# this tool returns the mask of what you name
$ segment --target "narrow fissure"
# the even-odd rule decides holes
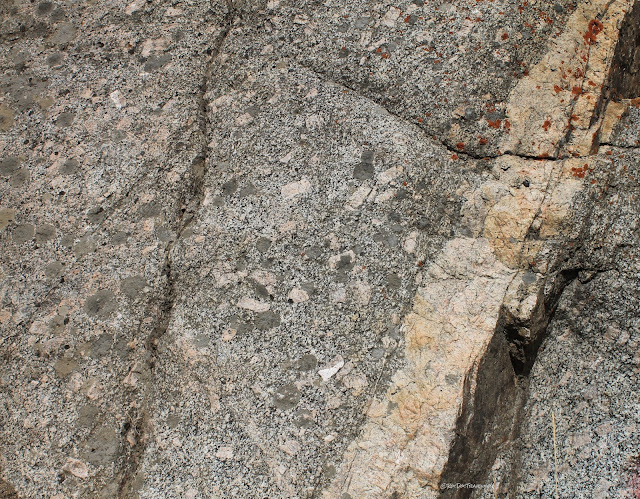
[[[439,144],[449,152],[458,156],[464,157],[470,160],[489,161],[504,156],[510,156],[528,160],[547,161],[564,161],[567,157],[543,156],[534,156],[510,151],[498,152],[498,154],[486,154],[482,155],[454,147],[445,140],[439,139],[435,136],[431,135],[424,129],[418,125],[410,121],[405,117],[391,110],[383,103],[384,99],[380,99],[366,95],[346,82],[342,81],[338,81],[329,77],[326,73],[320,72],[308,65],[300,65],[305,69],[311,72],[324,82],[333,84],[339,86],[380,107],[393,117],[417,130],[430,140]]]
[[[145,345],[146,356],[144,360],[148,378],[153,378],[159,342],[168,329],[177,297],[176,286],[176,277],[172,267],[172,252],[176,244],[193,221],[200,208],[205,196],[205,181],[210,151],[207,138],[210,126],[207,95],[208,87],[214,64],[236,18],[236,11],[232,1],[227,1],[228,9],[223,30],[213,43],[210,52],[210,59],[197,95],[198,103],[198,124],[203,143],[200,153],[191,161],[188,185],[178,202],[177,231],[176,237],[166,245],[165,260],[162,272],[165,279],[165,292],[159,308],[158,318],[151,334],[146,338]],[[135,496],[140,485],[137,475],[150,435],[150,403],[145,392],[143,407],[134,414],[129,425],[136,443],[125,455],[122,477],[118,488],[118,497],[125,499]],[[145,390],[150,388],[148,380]]]

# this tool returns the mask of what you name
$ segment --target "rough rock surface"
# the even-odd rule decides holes
[[[638,395],[639,283],[640,3],[631,0],[410,2],[117,0],[23,2],[8,0],[0,5],[0,403],[0,497],[92,498],[251,497],[313,498],[546,497],[634,497],[640,489],[640,399]]]

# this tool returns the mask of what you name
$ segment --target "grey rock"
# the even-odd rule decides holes
[[[0,174],[4,176],[10,176],[14,174],[18,170],[20,163],[19,158],[12,156],[3,158],[0,162]]]
[[[288,410],[294,408],[299,402],[301,397],[299,389],[293,384],[287,384],[277,389],[274,394],[273,401],[276,408],[283,410]]]
[[[89,316],[100,316],[102,317],[109,316],[117,310],[117,302],[113,292],[109,290],[101,290],[87,298],[84,309]]]
[[[638,184],[637,28],[640,7],[625,0],[448,3],[409,0],[398,3],[266,1],[155,1],[30,2],[8,0],[0,3],[0,337],[3,353],[0,381],[0,497],[228,497],[492,497],[494,479],[500,496],[554,496],[553,450],[558,448],[560,496],[623,497],[637,472],[638,262]],[[444,482],[491,485],[481,490],[438,490]],[[536,158],[540,143],[553,149],[552,161]],[[549,430],[550,417],[556,419],[556,439]]]
[[[25,243],[29,241],[33,238],[35,233],[35,229],[34,225],[30,224],[20,224],[15,227],[12,233],[13,240],[16,244],[20,244]]]
[[[36,240],[41,243],[51,240],[55,236],[56,228],[52,225],[46,224],[44,225],[40,225],[37,227],[35,232]]]

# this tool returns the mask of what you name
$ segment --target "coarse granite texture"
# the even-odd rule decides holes
[[[630,0],[413,2],[117,0],[31,2],[5,0],[0,13],[0,497],[92,498],[303,497],[549,497],[554,495],[554,443],[558,454],[558,487],[562,497],[633,497],[638,483],[638,206],[638,89],[640,3]],[[486,489],[444,489],[448,482],[486,484]],[[549,432],[553,413],[557,437]]]
[[[134,8],[123,2],[3,3],[1,53],[3,105],[12,113],[0,140],[1,158],[2,240],[2,471],[8,482],[24,497],[78,496],[87,497],[117,497],[127,470],[135,460],[138,414],[148,401],[144,386],[134,384],[128,373],[138,364],[148,371],[149,341],[159,324],[168,285],[166,260],[192,196],[195,171],[206,143],[200,100],[205,73],[229,12],[225,6],[198,2],[159,6],[140,2]],[[71,468],[69,458],[83,461]]]

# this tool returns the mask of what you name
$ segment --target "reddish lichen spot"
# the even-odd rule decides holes
[[[588,30],[583,36],[587,45],[595,42],[597,36],[604,28],[603,24],[598,20],[594,19],[589,22]]]
[[[487,120],[488,124],[488,126],[492,128],[499,129],[502,123],[500,119],[494,120],[496,121]]]
[[[459,158],[457,154],[453,153],[455,154],[452,154],[451,159],[453,160],[457,160]]]
[[[460,150],[464,150],[464,143],[460,142],[459,141],[456,145],[457,149]]]
[[[577,99],[583,92],[582,88],[577,86],[574,86],[572,89],[572,94],[574,95],[574,99]]]
[[[387,59],[389,58],[389,53],[383,53],[381,56],[382,58]]]
[[[558,85],[554,85],[554,90],[556,93],[560,93],[562,90],[563,89],[559,86]]]
[[[511,124],[509,120],[505,119],[504,124],[503,126],[506,131],[509,132],[511,127]]]
[[[502,40],[507,40],[509,37],[508,32],[507,34],[506,32],[502,34]]]
[[[489,141],[485,138],[479,138],[479,143],[482,145],[486,145],[488,142]]]
[[[573,167],[571,168],[573,176],[579,178],[584,178],[586,174],[588,171],[588,164],[584,163],[583,167]]]
[[[551,126],[551,122],[548,120],[546,120],[542,126],[542,128],[546,131],[548,131]]]

